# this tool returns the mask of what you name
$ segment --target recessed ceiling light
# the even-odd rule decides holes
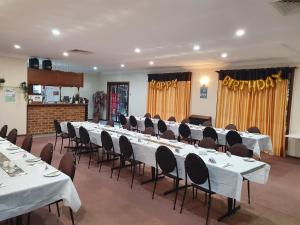
[[[126,66],[123,64],[119,65],[123,68]]]
[[[221,56],[223,58],[227,58],[228,54],[226,53],[222,53]]]
[[[99,67],[95,66],[94,65],[93,70],[98,70],[98,68]]]
[[[22,47],[20,45],[16,44],[14,46],[15,49],[20,49]]]
[[[52,29],[52,34],[56,36],[60,35],[60,31],[57,29]]]
[[[141,49],[139,48],[135,48],[135,53],[140,53],[141,51]]]
[[[200,50],[200,46],[198,45],[194,45],[193,48],[194,51],[196,51]]]
[[[64,57],[65,56],[69,56],[69,53],[67,52],[63,52]]]
[[[236,36],[243,36],[245,34],[245,30],[241,29],[240,29],[236,31]]]
[[[154,65],[154,63],[155,62],[151,61],[150,60],[149,65]]]

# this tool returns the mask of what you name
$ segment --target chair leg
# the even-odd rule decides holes
[[[70,215],[72,223],[72,225],[74,225],[74,219],[72,210],[69,206]]]
[[[187,184],[186,184],[184,189],[184,193],[183,198],[181,205],[180,213],[182,213],[184,203],[186,196],[187,188]],[[194,189],[194,187],[192,188]],[[192,191],[194,192],[194,190]]]
[[[27,225],[30,225],[31,213],[28,213],[27,221]]]
[[[209,193],[208,207],[207,216],[206,221],[206,225],[208,225],[208,221],[210,212],[211,204],[211,194]]]
[[[247,188],[248,186],[248,204],[250,204],[250,182],[248,179],[247,184],[248,182]]]
[[[177,198],[178,194],[178,191],[179,187],[178,189],[179,185],[179,180],[177,177],[176,182],[176,187],[175,185],[176,190],[175,195],[175,199],[173,209],[174,211],[176,207]]]
[[[157,176],[158,171],[156,169],[155,174],[154,187],[153,188],[152,199],[154,199],[155,189],[156,191],[157,179],[158,174]]]
[[[61,143],[60,154],[62,153],[63,142],[64,138],[62,136],[61,140],[62,139]]]
[[[92,148],[89,148],[90,152],[89,157],[89,159],[88,170],[90,167],[92,156],[92,150],[93,152]]]
[[[60,213],[59,206],[58,202],[56,202],[56,206],[58,215],[58,217],[60,217]]]
[[[79,154],[78,163],[79,164],[81,158],[81,154]],[[82,151],[83,145],[83,144],[81,143],[80,148]],[[82,152],[79,152],[79,148],[78,151],[78,153],[80,153]]]
[[[120,174],[122,165],[122,160],[120,156],[120,166],[119,167],[117,180],[118,182],[119,178]]]
[[[56,149],[57,139],[57,133],[55,136],[55,140],[54,151]]]
[[[99,168],[99,173],[100,173],[102,166],[102,165],[104,158],[104,151],[102,151],[102,155]]]
[[[136,168],[136,164],[134,164],[133,167],[132,177],[131,184],[131,190],[133,186],[133,182],[135,174]]]

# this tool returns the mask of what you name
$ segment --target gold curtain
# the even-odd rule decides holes
[[[222,85],[222,80],[219,81],[217,110],[216,121],[216,127],[225,127],[227,124],[232,123],[236,124],[239,130],[245,130],[251,126],[257,126],[261,131],[261,132],[270,136],[272,140],[274,154],[278,156],[284,155],[285,147],[285,138],[284,138],[286,123],[286,113],[288,97],[288,80],[284,78],[281,82],[277,82],[275,88],[267,88],[261,91],[250,92],[246,89],[242,90],[233,91]]]
[[[156,113],[160,115],[162,119],[167,120],[171,116],[175,116],[176,120],[180,121],[188,116],[190,112],[190,105],[191,85],[191,81],[178,81],[176,88],[172,87],[160,89],[153,88],[150,86],[150,82],[148,82],[148,91],[147,106],[147,110],[153,117]]]

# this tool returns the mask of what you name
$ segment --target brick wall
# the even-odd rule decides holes
[[[43,134],[56,132],[55,131],[53,122],[56,118],[59,122],[64,121],[85,121],[85,105],[48,105],[28,105],[27,110],[27,134]]]

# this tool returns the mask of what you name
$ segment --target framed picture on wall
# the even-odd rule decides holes
[[[200,87],[200,98],[204,99],[208,99],[207,98],[208,89],[207,86],[204,85]]]

